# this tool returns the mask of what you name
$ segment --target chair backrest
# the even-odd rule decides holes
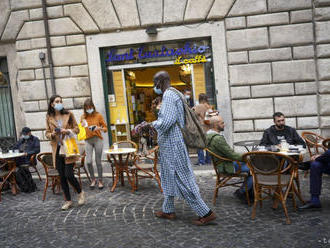
[[[310,156],[312,156],[316,154],[319,154],[325,151],[324,147],[322,144],[322,142],[325,138],[313,132],[307,132],[307,131],[302,133],[302,137],[305,141],[309,152]]]
[[[330,138],[326,138],[328,139],[323,140],[322,144],[326,149],[330,149]]]
[[[124,141],[121,141],[115,142],[118,146],[118,148],[133,148],[138,149],[138,146],[135,142],[128,140]]]
[[[253,152],[248,152],[243,155],[243,160],[247,162],[248,168],[249,166],[252,175],[262,174],[260,175],[278,175],[280,183],[280,177],[283,173],[292,171],[296,162],[290,157],[280,153],[272,152],[267,152],[255,151]]]
[[[238,161],[233,160],[226,158],[223,157],[213,152],[208,148],[203,149],[208,152],[210,154],[212,161],[213,166],[216,173],[217,174],[219,173],[217,168],[217,164],[224,162],[234,162],[234,161],[238,163],[240,166],[240,162]],[[241,172],[239,170],[235,172],[238,174]]]
[[[41,153],[37,155],[37,159],[43,166],[45,170],[46,175],[48,175],[48,169],[54,169],[53,165],[53,161],[52,154],[51,152],[43,152],[45,153]]]

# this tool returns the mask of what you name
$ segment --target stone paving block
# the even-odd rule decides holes
[[[99,32],[99,30],[97,26],[94,22],[93,20],[82,4],[71,4],[69,5],[65,5],[64,8],[64,15],[69,16],[70,16],[75,23],[84,33],[94,33]]]
[[[234,121],[234,130],[235,132],[246,131],[253,131],[253,121],[251,120],[246,120],[242,121]]]
[[[319,100],[320,98],[320,114],[323,115],[330,115],[330,94],[324,94],[320,95]]]
[[[233,17],[231,18],[226,18],[225,21],[227,31],[229,29],[238,29],[245,28],[246,26],[246,22],[245,17]]]
[[[323,44],[321,45],[317,45],[317,56],[320,58],[326,57],[330,57],[330,44]]]
[[[88,11],[96,22],[98,27],[103,31],[108,31],[120,28],[120,24],[117,17],[111,1],[112,0],[82,0],[82,2]]]
[[[291,50],[290,48],[275,48],[277,49],[273,49],[255,50],[249,51],[249,58],[250,62],[260,62],[275,61],[286,60],[290,60],[292,59]]]
[[[322,93],[330,93],[330,81],[319,81],[319,92]]]
[[[79,77],[75,78],[69,78],[57,79],[55,80],[57,93],[63,97],[75,97],[86,96],[90,96],[90,84],[88,78],[84,77]]]
[[[53,37],[50,37],[51,48],[52,47],[57,47],[66,46],[66,43],[65,36],[57,36]]]
[[[319,80],[325,80],[330,79],[330,59],[319,59],[318,62],[318,68]]]
[[[162,1],[158,0],[137,0],[138,10],[140,18],[141,24],[143,26],[150,25],[154,25],[161,24],[162,22],[162,11],[157,11],[152,14],[150,14],[150,9],[157,10],[162,10]]]
[[[251,96],[250,92],[250,88],[249,86],[246,86],[242,87],[231,87],[231,99],[237,99],[246,98],[250,98]]]
[[[222,18],[225,17],[232,6],[234,2],[234,0],[215,0],[213,5],[208,16],[208,19],[218,18]]]
[[[298,61],[292,61],[274,62],[272,63],[273,73],[273,82],[282,82],[299,81],[314,80],[315,78],[315,68],[314,61],[312,60],[300,60]]]
[[[330,42],[330,31],[329,33],[330,27],[330,21],[325,21],[327,22],[316,22],[316,29],[315,27],[316,33],[316,42],[322,43],[329,42]]]
[[[248,16],[247,19],[247,26],[249,27],[268,26],[272,25],[289,24],[289,15],[287,12],[284,12],[280,13],[268,14],[258,15]]]
[[[315,117],[305,117],[297,118],[298,126],[299,129],[305,129],[314,128],[318,128],[319,126],[319,121],[317,116],[313,116]]]
[[[277,112],[281,112],[285,113],[286,116],[303,116],[316,115],[318,111],[317,102],[317,96],[315,95],[310,95],[308,96],[302,96],[280,97],[275,97],[275,111]]]
[[[21,28],[24,23],[25,20],[26,22],[29,18],[29,15],[27,10],[23,10],[21,11],[13,11],[11,12],[8,20],[4,30],[1,37],[1,40],[15,40]]]
[[[71,45],[76,45],[83,44],[87,43],[85,41],[85,35],[81,34],[82,35],[70,35],[66,36],[66,41],[68,46]]]
[[[248,63],[248,58],[247,51],[244,51],[240,52],[228,52],[228,63],[231,64],[237,64]]]
[[[257,14],[266,13],[267,11],[267,5],[265,0],[237,0],[230,11],[228,15],[229,16],[241,16],[246,15]]]
[[[308,23],[304,24],[299,24],[280,26],[270,27],[270,42],[272,47],[279,47],[291,45],[302,45],[312,43],[314,38],[313,37],[313,27],[312,23]]]
[[[291,1],[283,0],[269,0],[268,3],[268,7],[271,12],[284,11],[289,10],[293,10],[311,8],[312,6],[312,1],[310,0],[289,0]]]
[[[267,48],[268,46],[268,37],[267,28],[253,28],[255,29],[236,30],[228,31],[227,34],[227,42],[228,50],[230,51],[241,50],[257,48]]]
[[[236,119],[241,119],[260,118],[264,118],[271,117],[273,113],[273,100],[270,98],[261,98],[259,99],[237,100],[232,100],[232,106],[233,118]]]
[[[79,45],[77,46],[71,46],[55,48],[52,48],[53,58],[53,62],[55,66],[74,65],[84,64],[88,62],[87,61],[86,49],[84,45]]]
[[[313,94],[315,94],[317,91],[317,86],[315,82],[298,82],[300,83],[295,83],[295,91],[296,95]]]
[[[198,1],[200,0],[191,0],[187,2],[187,4],[184,17],[184,21],[190,21],[205,20],[214,1],[210,0]]]
[[[271,71],[270,64],[268,63],[257,63],[259,64],[239,65],[235,65],[229,66],[230,80],[231,85],[257,84],[264,83],[270,83],[271,81]]]
[[[312,46],[301,46],[297,47],[293,47],[293,55],[294,59],[307,59],[314,58],[314,47]]]
[[[299,10],[297,11],[291,11],[291,23],[296,23],[311,22],[312,20],[312,10]]]
[[[140,25],[139,20],[138,12],[135,0],[114,0],[112,1],[118,15],[120,22],[123,27],[136,27]],[[127,11],[128,7],[129,5],[129,11]],[[175,6],[179,4],[179,3],[175,5],[173,6]],[[181,17],[184,15],[182,13]],[[165,6],[166,2],[164,2]],[[183,17],[181,20],[182,21]]]
[[[285,84],[277,84],[263,85],[251,86],[252,97],[254,98],[259,97],[266,97],[279,96],[283,96],[294,95],[294,85],[291,83],[287,83]]]
[[[35,78],[34,70],[19,70],[18,75],[19,80],[22,81],[30,80],[34,80]]]
[[[71,77],[84,76],[88,76],[88,65],[80,65],[76,66],[72,66],[70,67],[71,73]]]

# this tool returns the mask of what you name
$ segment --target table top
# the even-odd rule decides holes
[[[120,154],[124,154],[133,153],[137,151],[137,149],[133,148],[120,148],[116,149],[108,149],[104,151],[107,154],[111,154],[115,155]]]
[[[25,153],[0,153],[0,159],[7,159],[20,157],[25,155]]]
[[[235,142],[234,145],[237,146],[255,146],[260,144],[260,140],[245,140],[247,141],[243,141]]]

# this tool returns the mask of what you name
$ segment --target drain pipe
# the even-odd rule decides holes
[[[53,63],[51,49],[50,38],[48,22],[48,17],[46,7],[46,0],[42,0],[43,18],[44,25],[45,31],[46,42],[47,50],[48,61],[50,72],[51,86],[52,90],[52,94],[56,94],[56,89],[54,75]],[[47,91],[47,88],[46,89]]]

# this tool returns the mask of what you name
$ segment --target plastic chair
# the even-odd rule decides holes
[[[249,206],[250,204],[250,200],[246,181],[249,175],[247,172],[241,172],[241,162],[225,158],[218,155],[211,151],[210,149],[206,148],[205,150],[210,154],[215,172],[216,174],[216,185],[214,190],[213,201],[214,206],[216,203],[216,199],[218,195],[219,188],[230,186],[239,187],[243,183],[245,183],[246,190],[245,191],[245,195]],[[236,173],[230,173],[220,172],[217,167],[217,165],[222,162],[236,162],[239,166],[239,168]],[[239,178],[244,179],[238,181],[232,182],[232,180],[230,180],[235,178]]]
[[[43,202],[46,198],[46,195],[47,189],[49,186],[49,182],[51,182],[51,187],[54,195],[55,193],[55,186],[59,190],[61,186],[60,183],[60,177],[58,171],[54,168],[53,164],[52,153],[48,152],[44,152],[46,153],[41,153],[37,155],[37,158],[39,162],[41,162],[44,168],[45,173],[46,177],[46,181],[44,186],[43,197]]]
[[[297,167],[297,163],[290,157],[279,153],[269,152],[250,152],[243,155],[243,159],[247,162],[253,177],[254,195],[254,203],[252,213],[252,219],[255,219],[257,202],[260,202],[260,207],[262,207],[262,201],[268,198],[279,200],[283,207],[286,218],[286,223],[291,225],[286,205],[286,201],[289,194],[292,194],[292,198],[294,207],[296,210],[295,193],[298,197],[298,191],[294,188],[295,168]],[[275,206],[276,202],[274,202]]]

